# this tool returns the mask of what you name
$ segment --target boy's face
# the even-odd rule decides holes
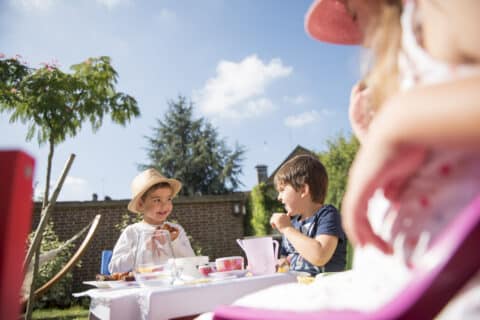
[[[303,193],[304,191],[302,187],[298,192],[289,184],[282,184],[277,186],[278,194],[278,200],[281,201],[284,207],[288,214],[293,215],[301,214],[303,211],[303,205],[305,197]]]
[[[172,191],[170,187],[161,187],[148,193],[144,199],[146,200],[140,199],[139,204],[139,211],[143,213],[143,217],[144,221],[150,224],[157,225],[163,223],[167,218],[170,214],[173,208],[172,198]]]

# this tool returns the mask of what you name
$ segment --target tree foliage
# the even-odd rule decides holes
[[[140,114],[136,100],[132,97],[115,89],[118,76],[112,65],[109,57],[90,58],[83,62],[71,66],[71,73],[62,72],[55,64],[45,64],[40,68],[36,69],[28,67],[26,62],[20,61],[20,57],[8,58],[0,54],[0,112],[10,113],[10,122],[20,121],[28,126],[26,137],[28,142],[36,136],[39,145],[48,144],[49,148],[46,183],[44,198],[44,207],[48,198],[48,193],[50,181],[51,164],[55,146],[78,133],[84,122],[89,121],[94,132],[102,126],[103,117],[109,114],[112,121],[118,124],[125,125],[131,118]]]
[[[359,146],[358,140],[353,136],[347,138],[342,135],[339,135],[335,138],[326,142],[328,146],[327,151],[320,153],[319,158],[324,165],[329,175],[329,184],[326,202],[334,205],[341,211],[341,203],[345,192],[349,170]],[[347,269],[350,269],[352,265],[353,253],[353,248],[349,241],[347,248]]]
[[[269,234],[272,232],[272,228],[270,224],[270,218],[273,212],[283,212],[284,210],[283,206],[277,199],[277,192],[273,186],[262,182],[254,187],[250,192],[249,203],[250,208],[247,212],[248,225],[245,227],[246,235],[254,235],[259,236]]]
[[[36,307],[40,308],[53,307],[69,307],[72,301],[71,293],[72,289],[72,272],[70,271],[41,296],[35,303]],[[51,260],[42,265],[35,280],[35,287],[37,288],[44,284],[60,271],[61,268],[66,264],[70,257],[73,244],[70,244]],[[59,247],[63,244],[59,239],[54,230],[52,221],[50,222],[45,229],[43,233],[43,239],[40,252],[43,253]],[[33,232],[29,237],[31,241],[33,237]]]
[[[150,163],[146,165],[140,165],[141,170],[150,167],[155,168],[164,175],[178,179],[183,183],[181,194],[189,195],[224,194],[236,190],[241,184],[239,177],[243,171],[241,165],[243,160],[244,148],[237,144],[231,150],[226,144],[225,140],[219,137],[217,131],[208,121],[203,118],[193,119],[193,103],[188,103],[185,97],[179,96],[177,100],[168,102],[168,109],[163,120],[157,119],[157,126],[153,130],[152,137],[146,137],[148,144],[147,152]]]
[[[0,53],[0,112],[6,112],[10,114],[10,123],[19,121],[27,125],[26,141],[30,141],[36,136],[39,145],[47,144],[49,148],[42,209],[47,207],[49,199],[49,193],[53,158],[55,146],[66,140],[67,137],[74,137],[80,130],[84,122],[89,121],[94,132],[102,126],[103,117],[109,114],[113,123],[124,125],[133,117],[140,114],[136,100],[129,95],[116,91],[115,87],[118,76],[115,70],[111,65],[109,57],[90,58],[83,62],[70,67],[72,73],[66,73],[60,70],[56,64],[43,64],[43,67],[37,69],[31,68],[18,56],[7,58]],[[29,319],[33,300],[32,289],[25,318]],[[33,279],[34,285],[39,282],[34,264]],[[34,253],[38,256],[40,252],[38,247]],[[37,239],[42,239],[41,233]]]
[[[359,146],[358,140],[354,136],[346,137],[340,134],[333,139],[327,140],[327,150],[319,154],[320,161],[322,162],[326,169],[329,177],[329,183],[327,197],[325,202],[333,205],[341,211],[341,203],[346,187],[349,169],[351,165]]]

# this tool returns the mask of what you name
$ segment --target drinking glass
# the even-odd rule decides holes
[[[165,230],[144,230],[139,234],[136,251],[134,268],[136,280],[145,285],[157,285],[172,284],[175,280],[177,276],[177,271],[174,263],[168,262],[174,259],[174,255],[169,231]]]

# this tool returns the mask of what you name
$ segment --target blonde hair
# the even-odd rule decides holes
[[[399,86],[398,54],[401,47],[401,38],[402,34],[400,20],[402,9],[402,0],[385,0],[379,2],[378,16],[371,18],[366,31],[365,46],[370,48],[373,60],[369,70],[364,79],[365,84],[371,91],[371,111],[376,112],[386,100],[398,90]]]

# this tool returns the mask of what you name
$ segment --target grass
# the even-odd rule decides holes
[[[34,319],[39,319],[60,320],[84,320],[88,319],[89,310],[84,308],[80,306],[74,306],[67,309],[42,309],[34,310],[32,317]]]

